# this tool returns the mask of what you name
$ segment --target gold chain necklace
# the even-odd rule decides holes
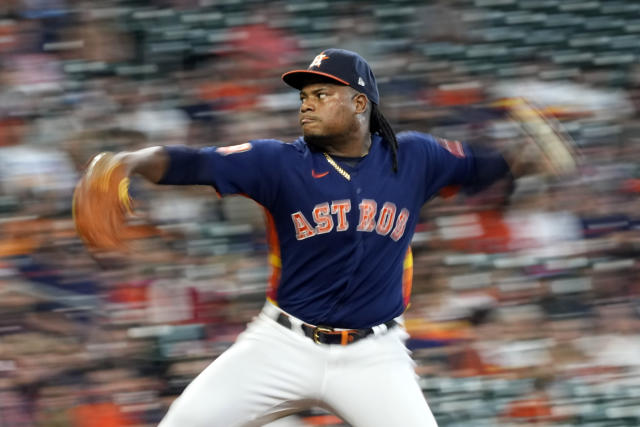
[[[328,163],[341,175],[348,181],[350,181],[350,174],[340,167],[328,153],[324,152],[323,153]]]

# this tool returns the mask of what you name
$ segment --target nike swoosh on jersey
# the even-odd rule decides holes
[[[326,171],[322,173],[317,173],[312,169],[311,173],[313,178],[317,178],[315,179],[321,178],[327,175],[330,172]]]

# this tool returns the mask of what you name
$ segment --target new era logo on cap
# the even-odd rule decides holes
[[[347,85],[366,95],[370,101],[379,104],[379,95],[375,77],[368,63],[357,53],[341,49],[327,49],[316,56],[310,64],[308,70],[295,70],[285,73],[282,77],[285,83],[299,90],[310,81],[309,77],[314,75],[330,79],[340,84]]]

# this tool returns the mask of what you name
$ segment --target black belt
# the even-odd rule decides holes
[[[342,330],[320,325],[318,326],[302,323],[301,328],[305,335],[311,339],[316,343],[329,344],[336,344],[345,345],[353,343],[375,333],[374,328],[358,329],[346,329]],[[280,312],[275,320],[278,323],[290,329],[294,328],[287,314]],[[398,321],[391,320],[384,323],[385,329],[390,329],[398,325]]]

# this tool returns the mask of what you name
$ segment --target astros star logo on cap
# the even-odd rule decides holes
[[[316,67],[320,67],[322,61],[329,58],[328,56],[324,55],[324,52],[316,56],[309,66],[309,68]]]

